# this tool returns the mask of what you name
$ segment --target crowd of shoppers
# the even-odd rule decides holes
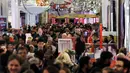
[[[118,55],[116,56],[107,50],[102,51],[102,52],[99,58],[97,59],[93,62],[91,56],[81,55],[85,52],[94,52],[89,50],[91,49],[89,48],[99,48],[99,45],[97,45],[93,47],[93,44],[91,44],[86,49],[86,44],[84,43],[90,43],[99,44],[99,24],[98,23],[92,24],[84,24],[86,25],[80,24],[75,24],[71,23],[67,24],[50,24],[48,23],[44,25],[30,26],[23,25],[20,29],[9,29],[5,32],[1,32],[0,35],[0,73],[129,73],[129,61],[130,61],[127,53],[125,49],[120,49],[119,52],[123,54],[124,55]],[[74,38],[73,47],[75,51],[76,62],[72,60],[71,57],[72,54],[65,51],[61,53],[58,52],[58,39],[61,38],[71,39]],[[114,38],[114,36],[110,35],[110,39],[107,38],[103,41],[106,43],[115,43]],[[115,46],[110,46],[118,53],[118,50]],[[31,36],[27,37],[27,35],[28,34]],[[111,64],[113,65],[111,68]],[[114,61],[116,62],[111,62]]]

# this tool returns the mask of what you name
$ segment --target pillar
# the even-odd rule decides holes
[[[0,0],[0,16],[6,16],[7,18],[8,14],[8,0]]]
[[[108,9],[107,11],[108,8],[107,8],[109,4],[109,1],[107,0],[102,0],[102,21],[103,27],[107,27],[108,29],[108,24],[107,26],[108,22],[107,24],[108,20],[110,21],[108,18],[108,11],[107,13]]]
[[[116,32],[117,38],[117,48],[119,48],[119,36],[118,38],[119,34],[119,31],[118,33],[119,29],[118,30],[119,26],[119,0],[115,0],[116,2],[116,25],[117,29],[116,27],[117,34]]]
[[[124,3],[125,5],[124,0],[119,0],[119,21],[118,34],[119,46],[118,44],[119,47],[117,48],[120,48],[124,47],[125,33],[125,24],[126,26],[125,21],[126,18],[125,17],[125,12]]]
[[[110,0],[110,24],[111,28],[110,26],[110,31],[113,31],[113,14],[114,16],[113,11],[113,0]]]
[[[2,1],[0,1],[0,17],[1,15],[1,11]]]
[[[129,4],[129,0],[125,0],[125,5],[124,3],[125,11],[125,34],[124,47],[125,47],[129,50],[127,51],[130,51],[130,44],[129,46],[130,42],[130,32],[129,34],[130,28],[130,24],[129,26],[130,20],[129,22],[130,18],[130,14],[129,7],[130,9]]]
[[[34,15],[30,15],[30,26],[34,26],[36,23],[36,16]]]
[[[11,0],[11,14],[12,12],[11,20],[12,18],[11,22],[12,28],[19,29],[20,29],[20,13],[18,4],[18,0]]]
[[[36,25],[36,16],[32,14],[26,13],[26,21],[25,22],[27,25],[34,26]]]

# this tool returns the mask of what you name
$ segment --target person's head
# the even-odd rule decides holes
[[[97,40],[99,36],[98,33],[94,33],[93,36],[93,40]]]
[[[113,54],[111,52],[107,51],[103,51],[100,56],[100,57],[102,64],[108,65],[109,66],[111,62],[111,60],[113,56]]]
[[[82,57],[79,61],[79,66],[82,70],[82,68],[90,69],[92,67],[92,63],[90,61],[90,57],[88,56],[84,56],[86,57]]]
[[[44,33],[43,32],[42,28],[38,28],[38,33],[40,36]]]
[[[31,45],[32,43],[32,39],[28,39],[27,42],[28,45]],[[29,38],[30,38],[30,37],[29,36]]]
[[[33,53],[35,49],[36,48],[32,45],[29,45],[29,52]]]
[[[59,73],[71,73],[69,69],[67,68],[63,68],[59,70]]]
[[[38,39],[38,44],[37,45],[39,49],[43,49],[43,48],[45,44],[43,39],[41,38]]]
[[[55,64],[59,64],[60,68],[62,68],[66,65],[69,66],[73,66],[73,63],[68,53],[66,52],[62,52],[64,53],[59,54],[55,61]]]
[[[45,53],[44,52],[44,57],[46,60],[50,59],[53,55],[53,53],[51,45],[45,45],[45,49],[47,49]]]
[[[4,40],[0,40],[0,55],[4,53],[6,49],[6,42]]]
[[[50,44],[51,45],[53,41],[53,38],[52,37],[48,37],[48,44]]]
[[[19,38],[19,44],[24,44],[25,42],[26,41],[22,38]]]
[[[20,28],[19,33],[19,34],[23,34],[23,32]]]
[[[32,45],[35,46],[37,46],[37,42],[38,43],[36,39],[33,39],[32,41]]]
[[[129,61],[127,59],[123,58],[117,58],[117,59],[114,69],[115,73],[129,73]]]
[[[27,70],[24,72],[22,73],[34,73],[34,71],[30,69],[28,70]]]
[[[8,65],[7,65],[9,72],[10,73],[20,73],[21,69],[22,61],[20,57],[16,55],[11,55],[8,60]]]
[[[54,35],[52,34],[54,33],[51,29],[49,33],[50,35]]]
[[[109,40],[113,40],[114,42],[114,36],[113,35],[109,35]]]
[[[126,55],[122,53],[118,53],[117,56],[117,58],[124,58],[125,56]]]
[[[35,34],[35,30],[33,29],[32,28],[31,34]]]
[[[32,57],[34,58],[31,58],[27,61],[31,64],[34,64],[38,67],[40,63],[40,59],[36,57]]]
[[[126,55],[127,53],[127,48],[123,47],[119,49],[119,53],[122,53]]]
[[[59,71],[56,67],[52,66],[49,66],[43,70],[43,73],[59,73]]]
[[[19,47],[17,51],[18,56],[24,60],[25,60],[27,55],[28,51],[26,47]]]
[[[8,43],[7,46],[7,50],[12,52],[14,48],[13,44],[12,43]]]
[[[69,28],[66,28],[65,31],[67,33],[71,32],[70,31]]]
[[[108,67],[106,67],[102,69],[102,73],[114,73],[114,70]]]
[[[104,43],[108,43],[108,36],[105,36],[104,39],[103,43],[104,41]]]

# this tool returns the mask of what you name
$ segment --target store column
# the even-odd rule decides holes
[[[36,16],[31,14],[30,17],[30,26],[35,26],[36,24]]]
[[[8,14],[8,0],[0,0],[0,16],[6,16],[7,18]]]
[[[20,29],[20,13],[18,4],[18,0],[11,0],[11,11],[12,15],[11,18],[12,18],[11,22],[12,28],[19,29]]]
[[[110,22],[108,21],[110,21],[108,15],[109,15],[108,12],[108,5],[110,4],[108,0],[102,0],[102,21],[103,27],[105,27],[109,28],[109,26],[108,26]]]
[[[26,17],[25,15],[26,19],[26,24],[31,26],[35,26],[36,24],[36,16],[34,14],[26,13]]]
[[[130,9],[129,4],[129,0],[125,0],[125,5],[124,3],[125,11],[125,34],[124,47],[128,49],[127,51],[130,51],[130,44],[129,46],[130,42],[130,32],[129,34],[130,28],[130,24],[129,26],[130,20],[129,22],[130,18],[130,17],[129,13],[130,15],[129,7]]]
[[[2,12],[3,16],[8,16],[8,0],[2,0],[2,8],[3,6],[2,10],[3,8],[3,14]]]
[[[2,4],[2,1],[0,1],[0,17],[1,15],[1,10],[2,6],[1,8]]]

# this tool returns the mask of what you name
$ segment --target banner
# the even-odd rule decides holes
[[[73,48],[73,44],[72,39],[58,39],[58,51],[59,53],[64,51],[68,49],[72,50]]]
[[[4,17],[0,16],[0,31],[2,31],[6,30],[7,26],[7,17],[2,16]]]

